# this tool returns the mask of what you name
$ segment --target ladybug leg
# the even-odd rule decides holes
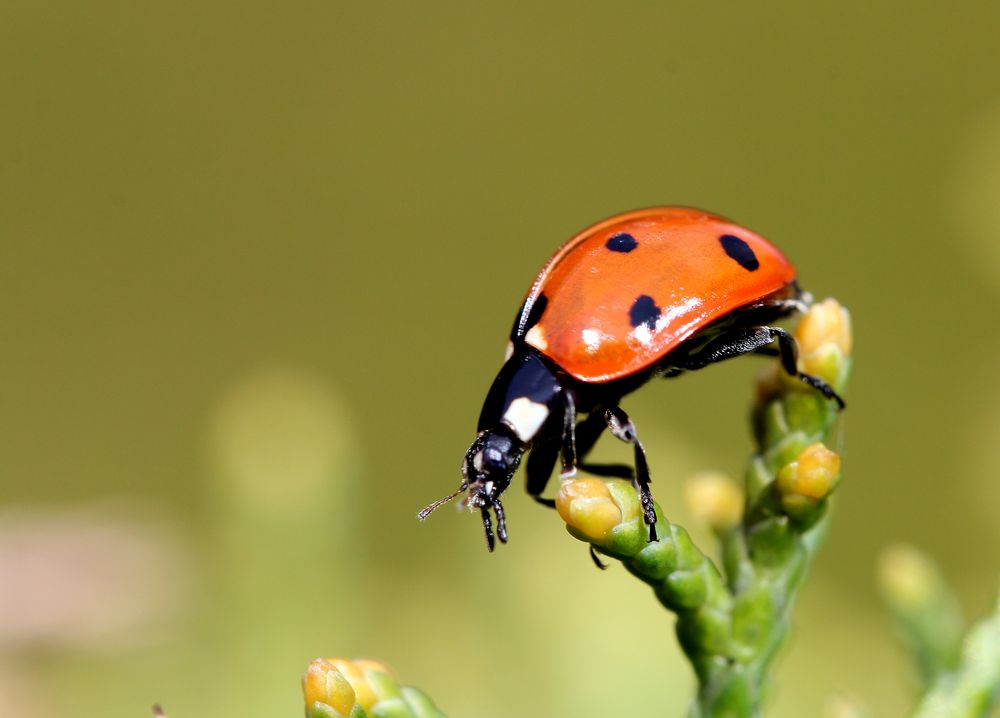
[[[560,444],[555,438],[537,444],[530,451],[525,469],[526,475],[526,489],[529,495],[537,502],[550,508],[555,508],[555,500],[541,497],[554,468],[559,454]]]
[[[495,547],[495,540],[491,520],[488,509],[486,506],[481,508],[481,512],[487,545],[490,552],[493,552]]]
[[[592,544],[589,547],[590,557],[598,569],[605,570],[609,567],[599,557],[597,553]]]
[[[546,499],[541,496],[548,482],[558,457],[562,458],[561,478],[568,478],[575,475],[577,466],[577,440],[575,399],[569,391],[564,391],[563,396],[563,412],[558,436],[554,436],[554,427],[544,433],[545,439],[540,441],[531,449],[526,466],[527,492],[539,503],[554,509],[555,505],[554,499]],[[559,421],[557,417],[551,416],[550,426]]]
[[[815,376],[799,372],[797,367],[798,347],[795,338],[784,329],[767,326],[755,326],[733,329],[718,336],[678,363],[683,369],[694,370],[746,353],[777,354],[785,372],[819,391],[827,398],[836,401],[840,409],[845,408],[845,402],[826,382]],[[777,341],[777,350],[772,346]]]
[[[561,450],[562,464],[560,479],[570,478],[575,476],[577,468],[576,415],[576,409],[575,400],[571,391],[567,389],[563,393],[564,403],[563,428]]]
[[[635,466],[635,472],[633,483],[639,494],[643,510],[644,520],[649,528],[649,542],[657,540],[655,525],[657,520],[652,496],[649,488],[650,478],[648,465],[643,447],[637,436],[634,425],[625,412],[619,406],[605,409],[605,421],[612,434],[624,442],[632,444],[634,450]]]
[[[825,398],[835,400],[841,411],[846,407],[844,400],[838,395],[834,389],[821,378],[798,371],[797,365],[798,347],[796,340],[789,332],[779,328],[763,327],[770,331],[778,341],[778,348],[783,368],[789,375],[797,378],[806,384],[821,392]]]

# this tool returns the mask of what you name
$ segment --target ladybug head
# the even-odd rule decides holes
[[[426,507],[417,516],[422,520],[428,517],[436,508],[458,496],[462,492],[468,490],[468,495],[462,503],[471,510],[478,509],[481,513],[488,547],[491,552],[495,546],[495,538],[489,511],[494,510],[497,523],[496,537],[504,544],[507,540],[507,534],[504,509],[499,497],[505,491],[518,467],[526,447],[505,425],[494,429],[484,430],[480,432],[466,453],[461,466],[463,480],[458,490]]]

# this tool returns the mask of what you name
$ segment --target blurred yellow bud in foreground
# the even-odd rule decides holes
[[[718,473],[705,473],[691,477],[685,486],[685,499],[692,513],[717,531],[724,531],[738,524],[742,518],[744,499],[743,492],[729,477]]]
[[[310,663],[303,679],[303,691],[308,715],[314,715],[320,706],[328,706],[339,716],[349,716],[357,703],[357,696],[351,683],[332,661],[322,658],[317,658]]]
[[[303,680],[303,686],[306,705],[306,718],[444,718],[431,699],[421,691],[411,686],[401,686],[388,668],[380,662],[368,659],[319,658],[312,661]]]
[[[351,661],[344,659],[328,659],[342,674],[349,682],[354,690],[357,702],[367,711],[371,711],[377,700],[376,694],[367,680],[365,673],[366,668],[376,666],[375,670],[385,673],[389,673],[388,669],[383,665],[374,661],[361,660]]]

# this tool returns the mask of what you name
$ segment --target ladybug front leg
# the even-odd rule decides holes
[[[537,502],[550,508],[555,508],[555,500],[547,498],[541,496],[549,480],[559,455],[560,447],[559,438],[553,437],[545,441],[537,443],[530,451],[525,468],[526,480],[526,489],[529,495]]]
[[[561,478],[568,478],[575,475],[577,466],[577,433],[575,399],[569,391],[565,391],[562,396],[561,415],[554,414],[550,416],[548,428],[541,434],[544,438],[536,442],[529,453],[526,466],[526,490],[539,503],[551,508],[555,507],[555,501],[541,496],[549,480],[558,457],[562,458]],[[584,447],[584,451],[588,451],[593,442],[587,442]]]
[[[649,528],[649,542],[657,540],[657,536],[655,528],[656,520],[655,507],[649,486],[650,478],[648,465],[643,447],[637,436],[634,425],[626,413],[619,406],[605,409],[605,421],[612,434],[624,442],[632,444],[634,450],[635,466],[635,474],[633,478],[633,483],[639,494],[643,510],[644,520]]]

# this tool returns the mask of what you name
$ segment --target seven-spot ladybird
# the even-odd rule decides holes
[[[574,475],[577,467],[596,475],[631,478],[639,494],[651,542],[657,538],[647,459],[632,422],[619,405],[620,400],[655,376],[670,377],[749,352],[780,357],[783,369],[844,407],[844,402],[825,381],[797,370],[797,345],[793,336],[770,323],[807,307],[812,298],[799,289],[794,266],[767,240],[743,227],[703,211],[679,207],[658,207],[620,214],[585,229],[565,243],[545,265],[528,292],[514,322],[504,364],[488,393],[478,421],[478,434],[461,464],[460,489],[417,514],[423,520],[437,507],[467,490],[466,506],[480,509],[489,550],[495,542],[489,509],[494,509],[500,542],[508,541],[501,497],[526,452],[527,493],[549,507],[555,502],[540,497],[560,456],[563,478]],[[596,465],[582,462],[605,428],[634,447],[634,465]],[[578,412],[588,415],[577,423]]]

